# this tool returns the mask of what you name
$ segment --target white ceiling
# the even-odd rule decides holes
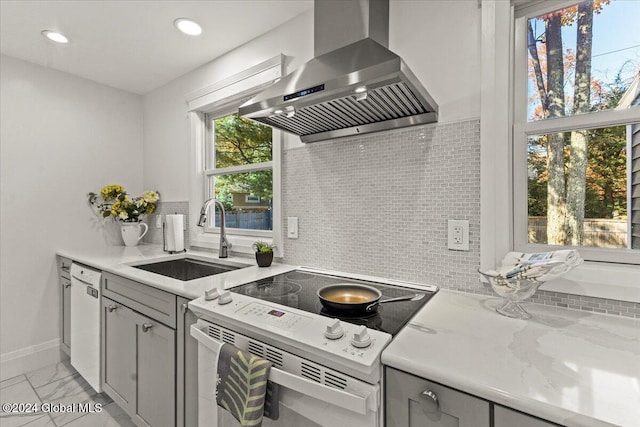
[[[280,25],[312,7],[312,0],[202,0],[198,1],[140,0],[30,0],[0,0],[0,50],[3,54],[83,77],[100,83],[138,94],[147,93]],[[195,19],[203,28],[203,34],[197,37],[187,36],[175,29],[172,22],[181,16]],[[64,45],[55,44],[41,36],[41,31],[46,29],[59,31],[71,38],[71,43]]]

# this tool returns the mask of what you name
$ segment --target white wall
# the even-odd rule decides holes
[[[57,248],[78,246],[84,242],[104,244],[105,235],[87,205],[86,194],[110,183],[120,183],[133,192],[142,192],[143,168],[142,136],[143,132],[142,102],[140,97],[67,74],[1,55],[0,66],[1,109],[0,116],[1,185],[0,250],[0,353],[4,360],[14,352],[60,339],[59,297],[55,267],[55,252]]]
[[[309,11],[260,37],[144,96],[145,187],[160,189],[164,200],[180,201],[189,199],[189,129],[185,99],[189,93],[210,85],[281,53],[287,56],[286,73],[290,72],[313,57],[313,11]],[[480,117],[480,11],[475,0],[459,1],[390,0],[390,48],[402,56],[440,106],[440,123]],[[291,136],[285,142],[285,149],[301,146],[299,138]]]
[[[160,190],[165,201],[184,201],[189,199],[189,152],[190,134],[186,103],[187,95],[280,54],[284,54],[287,58],[285,66],[289,72],[313,57],[313,41],[312,37],[313,19],[313,12],[307,12],[278,28],[258,38],[199,68],[144,96],[144,114],[145,186]]]
[[[439,123],[460,121],[480,117],[480,101],[481,11],[476,0],[453,1],[449,0],[390,0],[390,25],[389,48],[403,58],[407,64],[439,105]]]

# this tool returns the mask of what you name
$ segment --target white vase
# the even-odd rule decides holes
[[[126,247],[137,246],[139,242],[144,236],[147,232],[148,228],[147,224],[140,222],[121,222],[120,224],[121,234]],[[140,230],[144,227],[144,231]]]

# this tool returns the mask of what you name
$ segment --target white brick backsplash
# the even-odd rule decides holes
[[[479,120],[473,120],[457,123],[428,125],[363,136],[309,144],[303,147],[285,151],[283,165],[283,216],[299,217],[299,238],[295,240],[284,238],[285,262],[430,284],[477,293],[490,293],[478,280],[477,270],[479,265],[480,169]],[[464,219],[470,222],[470,251],[465,252],[447,250],[447,219]]]
[[[283,161],[283,217],[299,217],[299,239],[286,239],[286,220],[284,226],[284,262],[422,283],[467,292],[495,295],[488,285],[480,284],[478,276],[480,249],[480,120],[471,120],[463,122],[426,125],[369,135],[308,144],[304,147],[285,151]],[[594,298],[588,300],[578,296],[554,292],[538,291],[529,302],[640,318],[640,304]],[[469,252],[447,250],[447,219],[469,220]]]

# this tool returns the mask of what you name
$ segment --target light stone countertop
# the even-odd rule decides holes
[[[189,299],[194,299],[203,295],[205,290],[214,288],[227,289],[242,284],[247,283],[293,270],[296,266],[274,263],[269,267],[258,267],[254,259],[239,257],[217,258],[217,251],[187,250],[187,253],[169,254],[163,251],[161,245],[143,244],[135,247],[115,246],[105,246],[88,248],[62,249],[58,250],[57,254],[88,266],[134,280]],[[183,281],[163,276],[132,267],[135,265],[184,258],[185,257],[235,266],[248,266],[243,268],[216,275],[188,281]]]
[[[495,312],[499,298],[440,290],[395,338],[381,356],[384,364],[526,413],[567,426],[640,426],[640,320],[531,304],[524,306],[534,316],[528,320],[510,319]]]
[[[527,320],[510,319],[495,312],[499,298],[440,290],[393,340],[381,356],[384,364],[547,420],[569,426],[617,426],[632,427],[640,425],[640,320],[531,304],[525,306],[534,318]],[[189,250],[185,253],[169,255],[158,245],[143,244],[135,247],[107,246],[58,250],[57,254],[97,269],[119,275],[191,299],[202,296],[205,290],[213,288],[228,288],[293,270],[295,266],[274,263],[270,268],[259,268],[251,258],[235,257],[219,259],[213,251]],[[186,282],[162,276],[132,267],[141,264],[185,257],[249,267]]]

